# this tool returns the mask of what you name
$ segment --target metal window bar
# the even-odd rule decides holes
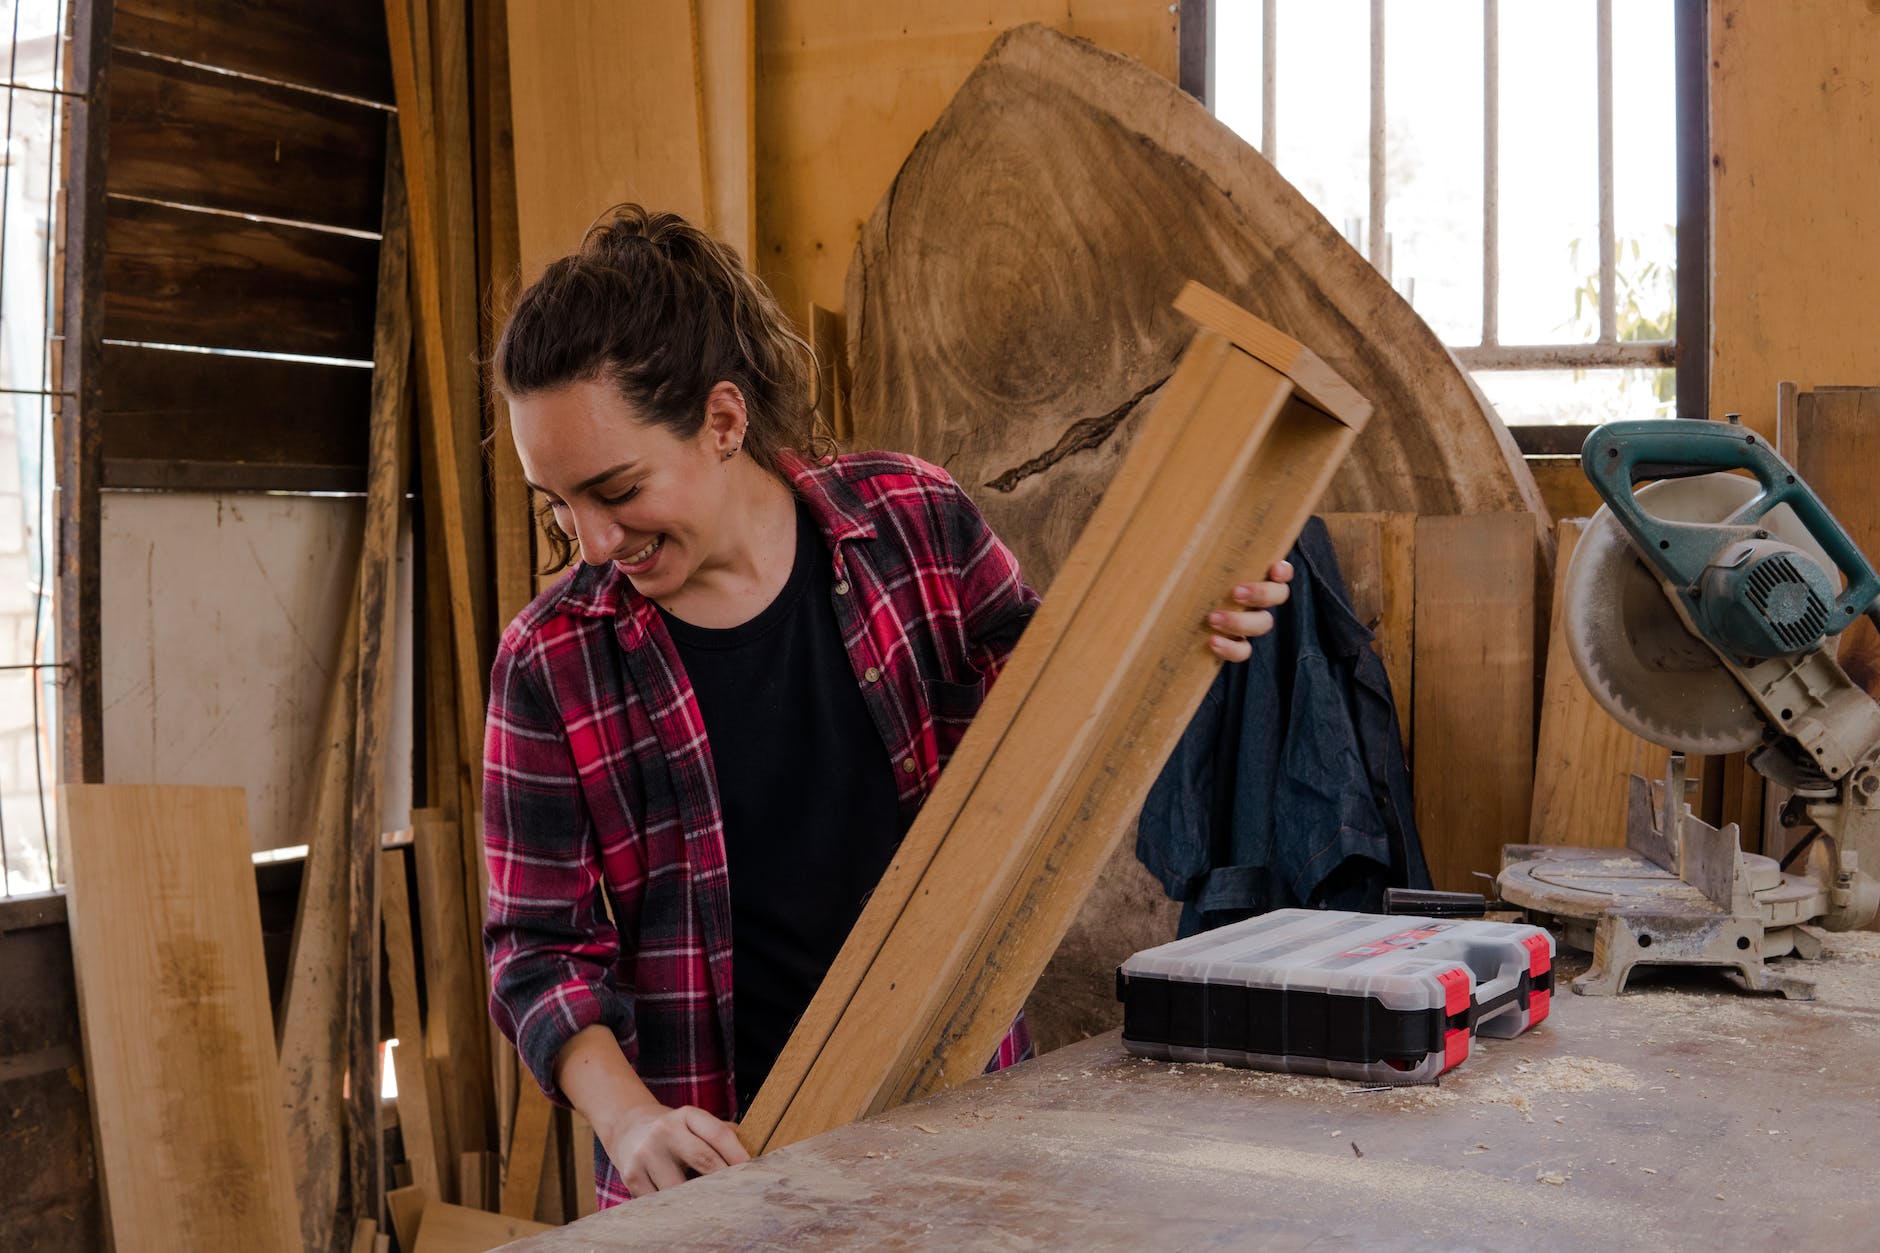
[[[1614,184],[1612,0],[1596,0],[1598,170],[1600,275],[1598,297],[1599,335],[1591,344],[1503,345],[1499,337],[1499,0],[1484,0],[1484,132],[1482,333],[1478,345],[1451,346],[1461,364],[1469,370],[1515,370],[1621,368],[1670,368],[1677,364],[1678,341],[1621,341],[1617,333],[1616,252]],[[1392,276],[1388,224],[1386,77],[1387,49],[1384,0],[1371,0],[1370,47],[1369,221],[1365,238],[1368,259],[1388,279]],[[1269,161],[1277,161],[1278,0],[1264,0],[1262,52],[1263,73],[1261,150]]]
[[[54,887],[60,879],[47,801],[48,781],[46,766],[49,691],[41,676],[63,669],[62,664],[43,660],[48,640],[45,627],[51,599],[53,538],[47,525],[51,499],[48,436],[52,423],[52,400],[63,393],[51,384],[56,297],[53,238],[59,223],[59,143],[65,100],[78,94],[65,89],[67,4],[60,0],[54,9],[50,48],[51,84],[44,86],[20,82],[20,30],[25,0],[15,0],[11,19],[7,74],[5,82],[7,159],[0,169],[0,331],[10,328],[9,310],[17,321],[20,301],[6,284],[15,182],[13,153],[21,148],[15,127],[23,112],[18,106],[22,93],[47,100],[45,131],[31,136],[45,149],[45,199],[38,219],[42,236],[39,262],[42,329],[38,350],[38,387],[3,386],[0,395],[15,397],[38,396],[35,465],[37,483],[22,483],[22,506],[30,500],[33,514],[24,531],[32,540],[26,555],[37,567],[29,581],[32,619],[30,658],[22,663],[7,662],[0,670],[32,675],[33,786],[37,794],[38,837],[46,873],[43,883],[21,876],[25,893],[32,894]],[[15,897],[15,871],[4,809],[0,806],[0,897]],[[14,437],[23,443],[30,437],[25,429],[16,429]],[[17,372],[22,363],[9,357],[10,367]]]

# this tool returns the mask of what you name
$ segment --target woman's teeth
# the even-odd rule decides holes
[[[656,538],[640,551],[626,558],[625,565],[639,565],[650,559],[663,542],[663,535]]]

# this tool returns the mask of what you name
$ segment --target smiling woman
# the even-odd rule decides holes
[[[748,1107],[1038,603],[1009,551],[946,471],[901,453],[835,454],[812,433],[811,353],[732,251],[677,217],[623,205],[521,296],[499,343],[495,363],[524,474],[548,501],[560,565],[581,560],[506,629],[492,673],[485,771],[492,1013],[546,1093],[584,1113],[597,1131],[597,1186],[604,1206],[745,1160],[731,1120]],[[1284,565],[1229,593],[1242,608],[1211,614],[1208,635],[1218,656],[1241,661],[1286,595]],[[1009,1065],[1031,1047],[1021,1016],[989,1065]]]

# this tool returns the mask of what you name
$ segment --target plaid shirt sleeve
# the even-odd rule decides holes
[[[528,660],[506,640],[494,664],[486,728],[484,838],[490,878],[485,944],[490,970],[490,1006],[493,1017],[551,1101],[568,1105],[554,1078],[555,1061],[568,1038],[589,1025],[605,1022],[623,1042],[633,1034],[633,1013],[629,1001],[617,991],[611,974],[620,940],[605,906],[599,854],[565,731]]]
[[[964,628],[969,644],[969,663],[989,681],[996,678],[1039,604],[1041,596],[1023,580],[1016,557],[995,534],[969,496],[954,483],[952,507],[948,512],[948,539],[958,563]]]

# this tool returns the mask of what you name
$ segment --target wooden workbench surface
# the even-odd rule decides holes
[[[1354,1247],[1849,1247],[1873,1240],[1880,1209],[1868,1159],[1880,1094],[1880,934],[1830,938],[1829,956],[1802,969],[1820,980],[1814,1003],[1748,997],[1707,974],[1651,982],[1615,1000],[1557,994],[1551,1019],[1519,1040],[1489,1041],[1439,1086],[1369,1092],[1339,1081],[1134,1059],[1108,1034],[966,1086],[508,1247],[540,1253],[639,1248],[1055,1248]]]

